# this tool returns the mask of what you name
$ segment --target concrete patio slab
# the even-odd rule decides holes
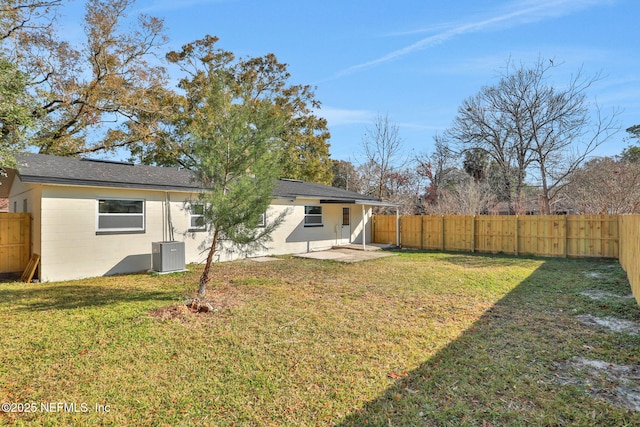
[[[261,256],[259,257],[249,258],[250,261],[257,262],[268,262],[281,261],[281,259],[279,258],[268,256]]]
[[[314,259],[325,260],[333,260],[338,262],[351,263],[359,262],[374,259],[392,256],[396,255],[390,252],[378,251],[366,251],[343,248],[335,248],[329,250],[305,253],[301,254],[295,254],[294,257]]]
[[[392,249],[398,247],[395,245],[385,244],[371,243],[367,243],[364,248],[361,244],[348,244],[333,246],[332,249],[349,249],[361,251],[365,250],[368,251],[378,251],[386,249]]]

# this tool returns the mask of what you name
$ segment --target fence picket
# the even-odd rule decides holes
[[[620,215],[617,224],[619,232],[621,238],[619,242],[619,260],[622,267],[626,272],[630,283],[633,294],[640,305],[640,264],[639,260],[640,254],[640,215],[634,215]]]
[[[578,215],[556,216],[551,215],[511,216],[465,216],[461,215],[427,216],[405,215],[402,219],[401,242],[402,247],[459,251],[471,251],[495,253],[525,254],[540,256],[553,256],[618,258],[620,243],[617,215]],[[394,243],[395,233],[395,215],[376,215],[374,223],[375,243]]]
[[[31,217],[29,213],[0,213],[0,273],[9,273],[22,272],[28,263],[31,255]]]

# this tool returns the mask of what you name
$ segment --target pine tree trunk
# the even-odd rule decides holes
[[[218,238],[218,229],[214,232],[213,241],[209,250],[207,258],[204,269],[200,278],[198,293],[198,297],[203,298],[206,296],[206,289],[207,285],[210,280],[209,274],[212,262],[213,256],[215,252]]]

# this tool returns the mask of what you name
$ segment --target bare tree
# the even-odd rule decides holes
[[[386,186],[386,193],[385,200],[402,205],[400,206],[400,213],[410,215],[423,213],[421,196],[425,185],[425,179],[417,173],[416,168],[409,166],[402,169],[398,169],[390,174]]]
[[[434,137],[434,148],[433,152],[419,155],[415,158],[417,176],[425,181],[420,197],[422,209],[429,210],[429,205],[436,203],[441,190],[453,186],[459,180],[460,172],[456,166],[455,156],[444,139],[439,134]]]
[[[388,115],[378,115],[373,124],[373,127],[366,130],[362,143],[365,156],[365,162],[361,167],[363,170],[363,177],[369,181],[371,190],[371,194],[381,199],[385,198],[385,187],[387,186],[390,175],[398,169],[402,169],[406,164],[406,159],[400,159],[402,152],[402,140],[399,135],[399,129],[398,125],[390,121]]]
[[[528,101],[527,110],[527,125],[531,134],[533,159],[538,169],[537,177],[541,188],[542,207],[545,213],[552,213],[551,204],[557,197],[560,191],[568,182],[566,178],[582,165],[598,146],[610,139],[620,128],[616,118],[618,114],[615,109],[610,115],[604,115],[598,104],[594,102],[595,116],[591,116],[585,90],[600,79],[599,75],[589,78],[578,72],[565,88],[559,90],[549,85],[540,85]],[[544,66],[539,62],[536,67],[528,72],[543,78],[550,66]]]
[[[430,213],[439,214],[478,215],[485,213],[497,203],[497,199],[486,182],[478,182],[471,177],[467,176],[453,188],[447,189],[441,189],[437,203],[431,206],[429,210]]]
[[[552,62],[540,59],[532,66],[512,67],[510,62],[496,85],[485,87],[475,96],[464,101],[447,135],[455,141],[462,152],[472,149],[484,151],[496,165],[501,174],[507,200],[511,210],[515,201],[520,200],[527,175],[539,182],[545,213],[550,213],[552,202],[566,183],[566,178],[583,163],[594,150],[618,131],[615,109],[610,115],[603,115],[597,106],[596,117],[592,120],[585,92],[602,77],[598,74],[590,78],[584,77],[580,71],[562,88],[555,87],[548,82],[550,70],[558,66]]]
[[[640,163],[635,163],[624,160],[607,157],[602,157],[591,160],[571,175],[567,185],[563,188],[561,193],[562,201],[583,214],[611,214],[640,213]]]
[[[456,142],[460,152],[464,153],[469,150],[486,153],[488,157],[492,159],[501,175],[501,181],[504,186],[504,195],[511,211],[513,207],[513,201],[519,199],[526,174],[532,160],[530,149],[531,142],[522,132],[518,133],[519,122],[523,114],[521,102],[517,94],[512,91],[513,83],[503,77],[497,85],[482,88],[478,94],[464,101],[458,109],[458,114],[454,120],[452,127],[447,131],[448,137]],[[513,170],[516,172],[514,189],[512,185]]]

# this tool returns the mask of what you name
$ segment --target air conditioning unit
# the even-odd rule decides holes
[[[161,242],[152,242],[152,270],[161,273],[179,271],[185,270],[185,249],[184,242],[172,241],[165,241]]]

